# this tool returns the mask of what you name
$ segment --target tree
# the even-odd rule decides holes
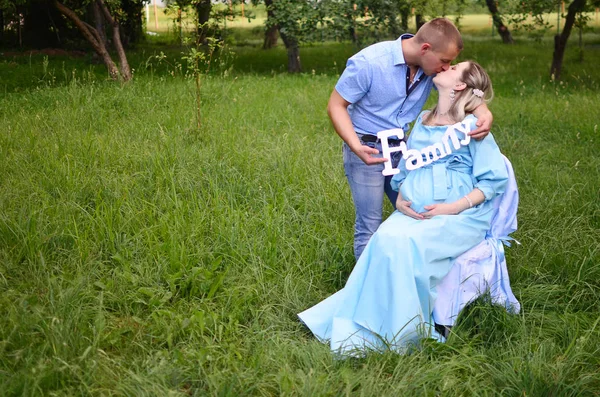
[[[120,24],[122,29],[121,34],[121,38],[124,46],[128,47],[135,43],[139,42],[144,39],[143,22],[143,18],[144,0],[120,0]]]
[[[574,24],[575,24],[576,15],[583,12],[585,10],[586,0],[573,0],[569,6],[562,32],[554,36],[554,51],[550,73],[556,80],[560,80],[560,76],[564,57],[564,53],[567,45],[567,41],[569,37]]]
[[[265,35],[263,43],[263,49],[268,49],[272,48],[276,45],[278,37],[278,28],[277,24],[273,24],[269,25],[268,22],[265,31]],[[264,0],[265,6],[267,10],[267,20],[271,19],[272,20],[275,18],[273,12],[272,3],[273,5],[273,0]]]
[[[561,32],[557,32],[554,38],[554,43],[553,56],[550,71],[550,77],[556,80],[560,80],[566,47],[569,38],[573,28],[578,22],[581,27],[586,21],[581,14],[590,9],[591,6],[597,6],[600,1],[572,0],[566,4],[568,4],[566,17],[564,15],[564,24]],[[509,0],[507,2],[512,9],[513,16],[511,18],[512,22],[518,26],[522,26],[529,31],[533,30],[544,31],[552,27],[544,18],[545,13],[555,12],[562,2],[558,0],[530,0],[526,2],[522,2],[518,0]]]
[[[0,0],[0,46],[11,46],[41,48],[48,47],[60,47],[68,39],[76,38],[78,34],[68,27],[63,21],[59,13],[49,4],[47,0]]]
[[[112,16],[104,0],[95,0],[104,18],[112,28],[112,41],[119,59],[119,67],[118,69],[107,50],[104,42],[97,29],[82,19],[74,10],[57,0],[53,0],[54,7],[74,24],[84,37],[92,46],[107,67],[110,77],[115,80],[120,78],[125,81],[129,81],[132,77],[131,70],[129,66],[123,46],[121,41],[119,24]]]
[[[197,43],[204,43],[207,37],[209,29],[208,27],[212,6],[211,0],[200,0],[195,3],[195,7],[197,16]]]
[[[267,29],[275,27],[277,28],[287,50],[288,66],[288,72],[293,73],[298,73],[302,71],[300,56],[300,43],[304,41],[311,41],[317,31],[321,17],[320,9],[326,1],[310,0],[272,0],[272,2],[268,7],[269,16],[266,22]]]
[[[489,10],[493,20],[493,22],[498,32],[502,39],[505,44],[513,44],[514,42],[510,31],[506,25],[504,25],[503,20],[498,10],[497,5],[497,0],[484,0]]]

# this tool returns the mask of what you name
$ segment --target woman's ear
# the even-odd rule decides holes
[[[467,86],[466,83],[456,83],[453,89],[456,91],[460,91],[464,90]]]

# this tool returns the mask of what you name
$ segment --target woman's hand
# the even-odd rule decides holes
[[[422,215],[416,212],[411,208],[410,208],[412,203],[409,201],[404,200],[400,193],[396,201],[396,206],[397,210],[405,215],[418,220],[423,220],[424,218]]]
[[[429,219],[437,215],[457,215],[460,211],[456,203],[441,203],[437,204],[427,205],[423,207],[428,211],[420,214],[425,219]]]

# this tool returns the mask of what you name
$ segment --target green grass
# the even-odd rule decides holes
[[[512,160],[520,188],[519,230],[514,236],[521,242],[507,250],[512,286],[524,309],[515,317],[482,301],[466,311],[447,344],[426,344],[412,355],[372,354],[360,359],[338,360],[297,321],[296,314],[341,288],[353,266],[352,243],[353,207],[341,165],[341,145],[323,110],[346,57],[357,50],[350,45],[317,45],[301,49],[306,74],[294,76],[283,74],[284,50],[262,51],[238,47],[232,74],[207,76],[203,83],[202,130],[194,130],[193,83],[166,65],[145,66],[149,53],[160,50],[148,45],[131,54],[137,77],[129,85],[107,82],[102,68],[86,65],[86,59],[50,59],[43,74],[42,57],[3,62],[0,67],[13,71],[0,93],[0,209],[0,389],[4,395],[423,395],[594,396],[600,388],[599,360],[600,236],[600,147],[597,118],[600,51],[596,45],[588,47],[580,64],[576,47],[568,48],[562,84],[549,81],[550,42],[500,46],[497,39],[469,36],[462,59],[476,58],[491,74],[497,96],[490,106],[495,116],[494,134],[505,154]]]

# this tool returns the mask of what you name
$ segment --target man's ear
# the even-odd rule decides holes
[[[432,48],[431,44],[427,43],[423,43],[422,45],[421,43],[420,49],[421,55],[424,55],[427,51],[431,51],[432,49]]]
[[[452,88],[456,91],[460,91],[464,90],[467,86],[466,83],[464,83],[460,82],[462,83],[458,83]]]

